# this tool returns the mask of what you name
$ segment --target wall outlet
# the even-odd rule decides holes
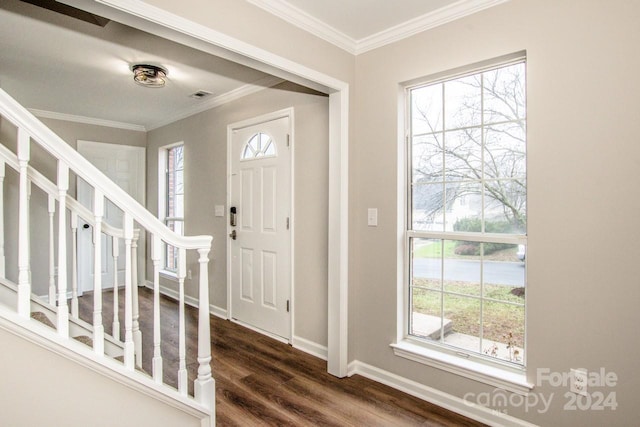
[[[576,394],[584,396],[588,396],[588,374],[587,370],[583,369],[570,369],[570,391]]]
[[[188,280],[192,280],[192,270],[190,269],[188,269],[187,274],[187,278]]]

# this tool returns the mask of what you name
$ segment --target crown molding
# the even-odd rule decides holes
[[[294,6],[283,0],[246,0],[250,3],[286,21],[291,24],[308,32],[350,53],[356,55],[357,41],[304,11]]]
[[[83,116],[55,112],[30,108],[29,111],[38,118],[44,118],[65,121],[85,124],[108,127],[127,130],[146,132],[147,130],[145,126],[121,122],[107,120]]]
[[[419,33],[506,2],[510,0],[461,0],[452,4],[420,16],[359,40],[354,39],[283,0],[246,0],[250,3],[352,54],[357,55],[398,41]]]
[[[431,29],[476,13],[494,6],[507,2],[508,0],[460,0],[460,1],[415,18],[390,28],[357,41],[356,51],[356,55],[390,44],[409,37],[421,32]]]
[[[247,84],[231,91],[225,93],[205,100],[189,108],[183,110],[172,116],[157,122],[147,127],[147,131],[153,130],[199,113],[233,101],[260,91],[274,86],[285,81],[275,76],[267,76],[251,84]]]

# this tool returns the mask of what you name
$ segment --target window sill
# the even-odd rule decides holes
[[[525,371],[519,372],[488,365],[477,361],[462,358],[417,344],[408,339],[390,345],[393,349],[395,355],[467,378],[521,395],[526,395],[534,388],[533,384],[527,382]]]

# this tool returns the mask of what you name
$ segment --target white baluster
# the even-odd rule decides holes
[[[69,336],[69,315],[67,299],[67,248],[66,244],[67,240],[66,235],[67,231],[66,222],[66,202],[67,192],[69,185],[69,167],[62,161],[58,159],[58,170],[57,181],[59,196],[59,204],[58,217],[59,221],[58,234],[58,297],[57,326],[58,334],[65,338]]]
[[[77,319],[79,315],[78,298],[78,286],[77,263],[77,240],[78,220],[78,216],[76,212],[71,212],[71,216],[70,221],[71,221],[72,239],[72,259],[71,282],[72,290],[71,311],[71,315]]]
[[[30,179],[28,179],[27,190],[27,198],[28,212],[30,212],[31,199],[32,191],[32,183]],[[31,285],[33,283],[32,278],[31,264],[29,260],[28,267],[28,280]],[[31,260],[31,244],[29,243],[28,259]],[[29,225],[28,236],[29,234],[29,241],[30,242],[30,238],[31,230]]]
[[[56,306],[56,296],[55,273],[55,229],[54,225],[55,203],[55,197],[49,194],[48,199],[49,230],[49,290],[48,295],[50,304]]]
[[[161,335],[160,312],[159,272],[160,267],[162,243],[161,239],[155,235],[151,235],[151,257],[153,264],[153,275],[154,297],[153,311],[154,329],[153,344],[154,342],[154,352],[152,370],[154,380],[158,383],[163,383],[163,371],[161,351]]]
[[[104,355],[104,328],[102,320],[102,224],[102,220],[104,213],[104,197],[101,191],[95,188],[94,192],[93,211],[95,223],[93,229],[94,257],[94,300],[93,323],[93,344],[94,352],[99,355]]]
[[[188,376],[186,368],[186,328],[185,319],[184,286],[184,282],[186,275],[186,250],[183,248],[178,248],[178,264],[177,275],[179,286],[179,359],[178,382],[178,391],[185,396],[187,393],[187,384]]]
[[[134,359],[135,351],[133,339],[132,324],[133,313],[132,302],[131,248],[133,236],[133,220],[129,213],[125,212],[123,217],[125,248],[125,331],[124,354],[124,364],[127,369],[134,370]]]
[[[210,408],[215,412],[215,382],[213,378],[210,364],[211,358],[211,346],[210,325],[209,302],[208,263],[208,257],[209,249],[198,249],[199,256],[199,307],[198,330],[198,375],[194,385],[194,397],[200,403]]]
[[[30,309],[31,287],[29,269],[29,218],[28,189],[28,180],[27,169],[30,156],[30,137],[24,129],[18,127],[18,142],[17,153],[19,168],[19,213],[18,236],[19,240],[18,245],[18,298],[17,311],[21,316],[30,317]]]
[[[114,311],[112,327],[112,335],[116,340],[120,340],[119,306],[118,285],[118,268],[119,246],[119,240],[116,236],[112,236],[112,252],[114,269],[113,278],[113,311]]]
[[[4,235],[4,188],[5,168],[5,164],[4,160],[0,160],[0,277],[4,278],[6,277],[5,262]]]
[[[138,282],[137,267],[138,263],[137,256],[138,232],[135,230],[131,248],[131,272],[133,287],[132,286],[133,308],[133,320],[132,324],[135,353],[136,357],[135,356],[136,367],[142,367],[142,334],[139,327],[139,321]]]

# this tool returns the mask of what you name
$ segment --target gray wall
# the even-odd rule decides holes
[[[227,177],[227,126],[232,123],[294,106],[295,218],[295,275],[294,279],[295,299],[295,335],[324,346],[327,344],[327,286],[328,136],[328,97],[300,92],[300,88],[291,84],[282,84],[274,88],[268,89],[149,132],[147,154],[147,208],[157,214],[158,149],[165,145],[183,141],[185,145],[186,185],[185,227],[187,235],[208,234],[214,237],[209,276],[212,304],[223,309],[227,308],[226,231],[227,211],[224,218],[214,216],[214,205],[226,205]],[[187,295],[197,296],[198,267],[196,258],[193,253],[189,259],[187,268],[192,270],[194,279],[185,281]],[[175,284],[165,279],[163,285],[175,288]],[[153,277],[148,267],[147,277]]]
[[[640,350],[635,327],[640,324],[638,275],[635,266],[640,230],[637,225],[640,154],[640,122],[637,103],[640,86],[636,75],[640,65],[638,57],[640,2],[628,0],[609,2],[601,0],[515,0],[355,57],[245,2],[230,0],[173,2],[166,0],[147,0],[154,5],[349,83],[351,100],[350,141],[349,360],[356,359],[461,398],[466,393],[494,390],[478,383],[393,356],[388,344],[396,340],[397,249],[397,129],[398,89],[401,82],[526,49],[528,62],[529,191],[528,310],[528,373],[534,382],[537,367],[563,372],[572,367],[605,368],[618,374],[617,411],[562,411],[564,389],[537,387],[535,393],[556,394],[552,410],[543,414],[514,407],[506,408],[509,414],[543,425],[637,425],[636,390],[640,384],[636,372]],[[379,207],[379,227],[366,228],[366,207]],[[222,189],[213,188],[207,206],[226,200]],[[217,117],[197,117],[188,122],[206,127]],[[224,166],[224,158],[201,159],[212,168]],[[214,302],[221,305],[225,294],[214,289]],[[264,112],[251,105],[256,115]],[[217,220],[209,210],[214,228]],[[156,203],[149,200],[149,207],[155,209]],[[237,112],[237,120],[247,118]]]
[[[523,407],[498,407],[509,414],[545,426],[637,425],[637,396],[640,344],[635,327],[640,324],[640,290],[636,260],[640,229],[638,223],[640,176],[640,119],[638,101],[640,82],[637,76],[640,61],[635,54],[640,44],[640,1],[598,1],[515,0],[356,57],[356,154],[349,164],[358,177],[350,187],[352,216],[356,218],[351,234],[352,270],[357,280],[350,281],[351,355],[356,359],[454,395],[492,391],[491,387],[394,356],[389,345],[396,337],[397,250],[398,96],[400,83],[526,49],[527,55],[528,116],[528,206],[527,371],[529,380],[535,384],[538,367],[564,373],[581,366],[593,372],[602,367],[620,377],[616,388],[594,388],[590,391],[615,392],[619,405],[616,411],[564,411],[566,387],[537,386],[533,392],[555,397],[548,413],[537,413],[541,406],[525,412]],[[379,207],[379,228],[366,226],[366,207]]]

